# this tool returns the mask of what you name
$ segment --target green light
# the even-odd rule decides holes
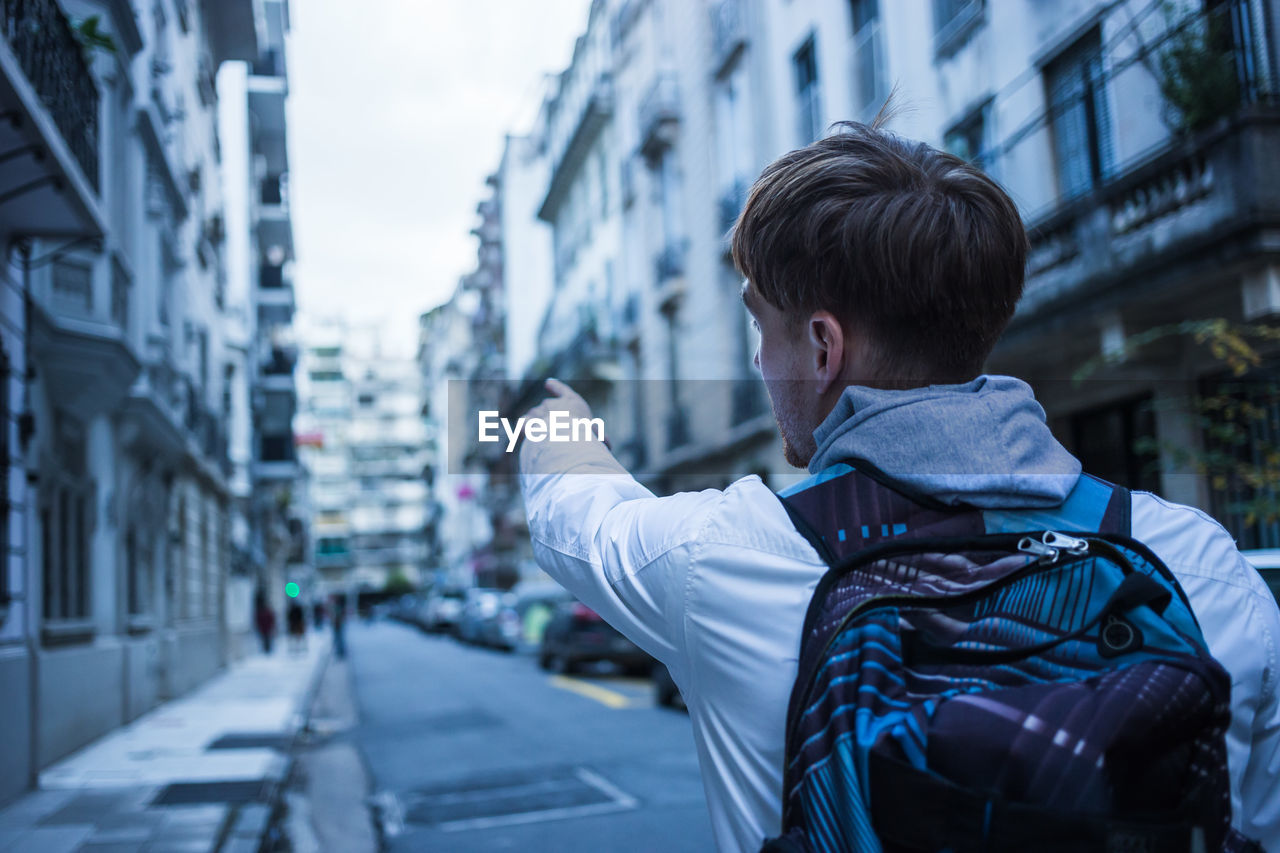
[[[290,582],[286,584],[285,590],[286,594],[289,598],[295,598],[299,595],[300,589],[298,583]]]

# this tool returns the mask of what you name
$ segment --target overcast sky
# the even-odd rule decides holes
[[[447,298],[459,276],[474,267],[476,243],[469,231],[476,221],[475,206],[485,193],[484,177],[496,168],[505,132],[527,130],[547,74],[561,70],[571,58],[573,42],[585,27],[588,0],[291,0],[290,83],[290,191],[298,259],[295,278],[300,312],[309,315],[341,313],[358,318],[386,318],[388,335],[404,347],[413,345],[417,315]]]

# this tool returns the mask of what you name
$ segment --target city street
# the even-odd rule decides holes
[[[598,675],[559,677],[541,671],[532,658],[470,647],[393,622],[353,625],[349,634],[350,658],[359,722],[350,734],[371,773],[390,850],[447,850],[456,853],[497,850],[572,851],[705,851],[713,847],[687,714],[654,705],[649,681]]]

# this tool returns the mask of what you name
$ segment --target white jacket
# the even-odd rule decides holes
[[[668,665],[688,704],[714,833],[720,850],[755,853],[764,838],[780,832],[785,713],[796,670],[802,620],[824,565],[758,476],[745,477],[725,489],[657,497],[633,479],[602,445],[525,445],[522,483],[535,557],[546,571],[633,641]],[[1228,740],[1234,825],[1272,850],[1280,851],[1280,708],[1277,703],[1279,611],[1263,581],[1241,556],[1223,528],[1198,510],[1165,502],[1154,494],[1132,495],[1132,532],[1164,561],[1184,585],[1211,650],[1232,676],[1232,717]]]

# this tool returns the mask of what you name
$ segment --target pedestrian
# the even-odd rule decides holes
[[[755,360],[772,403],[788,463],[811,472],[807,487],[848,472],[883,481],[910,506],[928,505],[935,512],[1056,512],[1093,480],[1051,433],[1028,384],[981,371],[1022,294],[1028,242],[1019,213],[1005,192],[976,166],[871,126],[848,123],[833,135],[779,158],[757,180],[732,235],[733,260],[745,278],[742,298],[760,337]],[[542,568],[618,629],[668,666],[688,705],[717,846],[723,851],[754,851],[781,830],[788,702],[797,673],[806,609],[828,565],[759,476],[746,476],[725,489],[657,497],[629,475],[601,441],[525,442],[520,452],[521,483],[535,555]],[[1280,704],[1280,610],[1225,530],[1202,512],[1141,492],[1125,493],[1116,510],[1139,540],[1172,570],[1187,595],[1212,656],[1230,673],[1230,722],[1225,741],[1232,825],[1267,848],[1280,851]],[[550,379],[547,399],[528,414],[530,420],[563,411],[573,418],[592,416],[588,405],[567,385]],[[896,523],[838,531],[863,546],[914,529]]]
[[[255,594],[255,627],[261,642],[263,653],[267,655],[271,654],[276,625],[276,613],[269,603],[264,592],[260,590]]]
[[[332,613],[331,617],[333,634],[333,645],[336,656],[340,659],[346,658],[345,627],[345,600],[341,594],[334,596],[332,600]]]
[[[296,654],[305,652],[306,646],[306,622],[305,613],[301,604],[295,600],[291,600],[286,613],[287,628],[289,637],[289,648],[291,652]]]

